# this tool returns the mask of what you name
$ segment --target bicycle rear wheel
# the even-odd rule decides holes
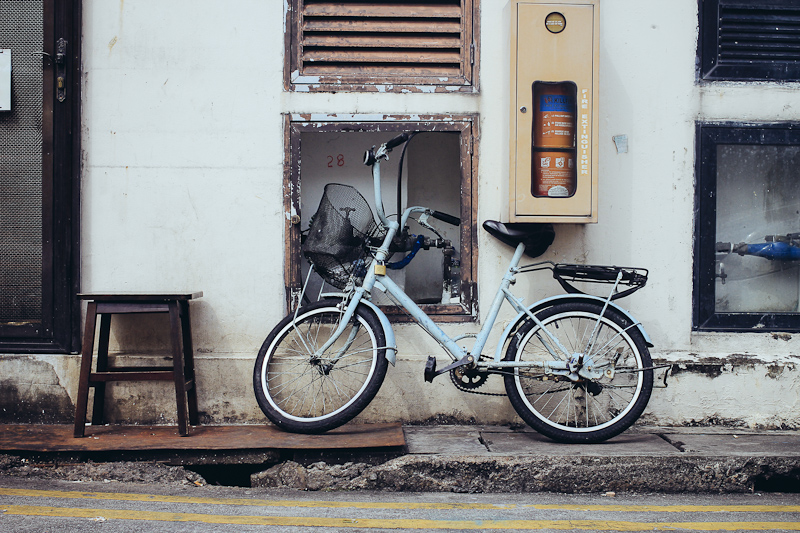
[[[512,375],[505,375],[505,386],[512,405],[525,422],[541,433],[557,441],[571,443],[588,443],[604,441],[620,433],[632,425],[644,411],[652,391],[653,375],[651,359],[642,334],[627,317],[608,307],[601,318],[602,304],[590,302],[567,302],[541,310],[536,316],[572,355],[579,354],[597,370],[602,371],[602,377],[573,381],[566,377],[547,375],[540,367],[516,368]],[[531,363],[567,359],[534,321],[529,318],[513,336],[504,360]]]
[[[386,375],[388,362],[385,356],[385,336],[377,316],[369,307],[360,304],[341,337],[323,354],[316,354],[317,350],[327,342],[341,322],[344,312],[337,307],[338,301],[328,300],[301,307],[296,316],[292,314],[284,318],[273,330],[262,345],[256,360],[253,379],[256,398],[261,409],[273,423],[284,430],[301,433],[319,433],[341,426],[359,414],[376,395]]]

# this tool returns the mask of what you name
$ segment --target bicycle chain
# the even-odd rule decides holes
[[[473,394],[487,396],[506,396],[506,393],[493,393],[476,391],[476,389],[482,386],[487,381],[490,374],[487,372],[481,375],[482,379],[478,384],[473,387],[465,387],[461,381],[457,378],[455,374],[458,369],[454,369],[449,372],[451,381],[458,390]],[[479,359],[483,359],[485,357],[480,355]]]
[[[480,392],[471,388],[464,387],[454,375],[455,369],[450,372],[451,380],[456,388],[462,391],[478,395],[491,396],[507,396],[507,393],[496,393]],[[562,392],[571,388],[574,384],[571,383],[565,388],[548,391],[551,393]],[[510,372],[501,370],[492,373],[496,375],[503,375],[505,374],[512,375]],[[487,380],[489,374],[487,372]],[[482,382],[479,386],[483,386]]]
[[[486,372],[485,379],[473,388],[463,386],[462,382],[455,376],[455,372],[459,369],[454,369],[449,372],[451,381],[458,390],[473,394],[487,396],[507,396],[507,393],[494,393],[482,392],[474,390],[484,385],[490,374]],[[665,365],[659,365],[628,371],[631,372],[649,370],[670,367],[673,365],[667,364]],[[613,385],[607,384],[604,387],[616,388]],[[551,392],[560,392],[567,389],[559,389]],[[496,373],[498,375],[505,373],[501,371]],[[484,355],[479,358],[483,359]],[[568,388],[572,386],[571,383]]]
[[[461,391],[477,395],[490,396],[507,396],[507,393],[495,393],[476,391],[478,390],[463,387],[451,374],[451,380],[457,389]]]

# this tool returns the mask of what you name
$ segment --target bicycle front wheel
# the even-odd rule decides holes
[[[341,426],[359,414],[371,401],[379,390],[387,371],[388,362],[385,356],[385,336],[377,316],[368,306],[360,305],[342,334],[324,354],[316,353],[333,335],[342,320],[345,310],[337,308],[338,301],[321,301],[300,308],[297,314],[288,315],[274,328],[261,347],[254,368],[254,390],[260,408],[273,423],[284,430],[301,433],[319,433]]]
[[[652,391],[653,375],[651,359],[642,334],[627,317],[609,307],[601,318],[602,304],[591,302],[560,303],[539,312],[536,316],[550,333],[570,352],[570,356],[579,355],[585,364],[590,364],[597,374],[590,379],[571,380],[565,376],[547,375],[540,363],[568,359],[539,325],[529,318],[513,337],[504,360],[532,363],[531,367],[515,368],[512,374],[505,376],[505,386],[512,405],[525,422],[541,433],[557,441],[571,443],[601,442],[617,435],[632,425],[644,411]]]

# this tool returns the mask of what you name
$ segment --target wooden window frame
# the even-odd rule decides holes
[[[796,38],[794,43],[788,42],[792,37],[785,26],[796,24],[800,7],[795,0],[769,0],[755,4],[746,0],[699,0],[698,79],[702,81],[800,81],[800,61],[781,58],[780,54],[795,49],[793,56],[800,56],[800,38]],[[721,20],[722,14],[725,8],[732,10],[740,9],[758,11],[765,19],[775,23],[775,31],[771,33],[772,29],[764,29],[760,38],[748,39],[751,49],[751,56],[742,56],[740,41],[731,42],[732,37],[727,40]],[[757,28],[747,27],[736,30],[734,22],[728,29],[738,36],[759,35]],[[785,49],[777,55],[771,48],[784,43]],[[791,21],[781,17],[781,8],[787,16],[789,11],[794,11]],[[732,57],[726,57],[726,45],[729,53]],[[777,28],[784,22],[784,28]]]
[[[460,73],[454,75],[432,72],[424,74],[416,73],[379,74],[359,73],[356,68],[343,68],[341,72],[330,74],[308,73],[304,67],[303,52],[303,21],[305,0],[287,0],[285,12],[285,42],[284,87],[287,91],[314,92],[337,92],[341,91],[358,92],[478,92],[479,52],[479,12],[480,0],[461,0],[461,40],[459,46],[459,56]],[[380,0],[376,0],[370,3],[373,9],[379,9]]]
[[[300,303],[299,299],[302,288],[301,264],[303,259],[300,253],[300,217],[301,213],[300,192],[300,138],[302,133],[347,132],[385,132],[387,140],[398,133],[416,131],[458,132],[461,139],[461,234],[461,304],[426,304],[424,308],[427,314],[439,322],[464,322],[477,320],[478,310],[477,277],[478,250],[477,245],[477,153],[479,115],[381,115],[379,119],[371,115],[334,115],[284,114],[284,134],[286,158],[284,162],[284,199],[285,223],[284,276],[286,293],[286,308],[293,311]],[[396,306],[381,306],[392,321],[402,322],[411,320]]]
[[[692,330],[697,331],[761,332],[777,331],[788,332],[800,332],[800,313],[762,312],[716,312],[715,307],[715,284],[716,276],[715,263],[717,180],[717,146],[721,144],[760,145],[800,145],[800,123],[767,124],[741,123],[696,123],[696,155],[695,226],[694,251],[693,311]]]

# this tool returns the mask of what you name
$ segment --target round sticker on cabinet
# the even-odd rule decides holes
[[[555,34],[560,33],[565,29],[566,25],[566,20],[564,16],[560,13],[556,12],[551,12],[545,19],[545,25],[548,31]]]

